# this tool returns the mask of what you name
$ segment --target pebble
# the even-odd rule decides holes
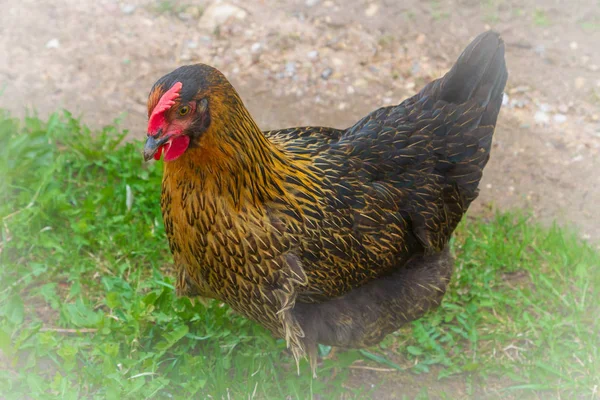
[[[512,99],[510,103],[510,107],[513,108],[524,108],[529,102],[528,100],[524,99]]]
[[[306,0],[305,3],[306,6],[308,7],[312,7],[316,5],[321,1],[319,0]]]
[[[261,43],[260,42],[256,42],[252,44],[251,48],[251,52],[253,53],[257,53],[261,51],[262,47]]]
[[[507,106],[508,106],[510,101],[509,96],[505,93],[503,93],[502,106],[506,107]]]
[[[307,53],[307,58],[311,60],[314,60],[318,58],[319,54],[320,53],[316,50],[314,50]]]
[[[577,77],[574,82],[576,90],[577,89],[582,89],[585,85],[586,81],[585,78],[581,77]]]
[[[375,15],[378,11],[379,7],[377,4],[373,3],[369,5],[365,11],[365,15],[368,17],[371,17]]]
[[[368,83],[365,79],[361,78],[357,78],[353,83],[353,86],[358,87],[365,87],[369,84]]]
[[[329,67],[326,67],[321,73],[321,78],[325,80],[329,79],[330,77],[333,73],[333,69]]]
[[[567,120],[567,116],[564,114],[563,114],[557,113],[559,114],[555,114],[553,117],[554,122],[560,124],[565,123]]]
[[[574,41],[570,42],[569,46],[571,50],[577,50],[578,47],[578,43]]]
[[[333,65],[337,67],[340,67],[344,65],[344,61],[342,59],[335,57],[332,60]]]
[[[288,61],[285,65],[285,71],[287,76],[291,77],[295,75],[296,73],[296,63],[292,61]]]
[[[193,18],[199,18],[202,14],[200,7],[194,6],[190,6],[186,8],[184,12],[189,15]]]
[[[421,67],[419,61],[414,61],[412,64],[411,68],[411,72],[413,75],[417,75],[420,71]]]
[[[355,90],[353,86],[348,86],[346,92],[347,90],[347,94],[354,94],[355,92]]]
[[[234,18],[240,20],[244,20],[247,16],[247,12],[239,7],[226,3],[214,3],[206,9],[199,21],[199,28],[213,32],[216,28],[224,23],[231,18]]]
[[[60,43],[59,39],[55,38],[53,38],[46,43],[45,47],[49,49],[55,49],[60,47]]]
[[[135,12],[136,8],[136,5],[127,3],[121,6],[121,10],[124,14],[129,15]]]
[[[549,123],[550,119],[549,115],[545,112],[540,110],[535,113],[534,118],[535,122],[541,125],[545,125]]]

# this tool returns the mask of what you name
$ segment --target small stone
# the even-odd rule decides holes
[[[325,80],[329,79],[333,73],[333,69],[329,67],[326,67],[321,73],[321,78]]]
[[[418,61],[414,61],[411,67],[411,73],[414,75],[418,74],[420,72],[421,66],[420,68],[420,64]]]
[[[339,110],[345,110],[348,106],[348,104],[343,102],[339,104],[338,107]]]
[[[287,76],[291,77],[295,75],[296,73],[296,63],[292,61],[288,61],[285,66],[285,71]]]
[[[577,77],[574,82],[576,90],[577,89],[582,89],[585,85],[586,81],[585,78],[581,77]]]
[[[311,60],[314,60],[318,58],[319,54],[320,53],[316,50],[314,50],[307,53],[307,58]]]
[[[570,42],[569,46],[571,50],[577,50],[578,48],[578,43],[574,41]]]
[[[321,1],[319,0],[306,0],[305,3],[306,6],[308,7],[312,7],[316,5]]]
[[[127,3],[121,6],[121,10],[124,14],[129,15],[134,13],[136,9],[136,5]]]
[[[377,12],[379,8],[379,7],[377,4],[373,3],[369,5],[365,11],[365,15],[368,17],[370,17],[374,16]]]
[[[45,47],[49,49],[56,49],[60,47],[60,43],[59,39],[55,38],[53,38],[46,43]]]
[[[509,96],[505,93],[504,92],[502,102],[502,106],[506,107],[507,106],[508,106],[510,101]]]
[[[528,100],[522,99],[512,99],[510,102],[510,107],[515,108],[523,108],[528,104]]]
[[[585,158],[581,155],[578,155],[576,156],[571,159],[572,164],[573,163],[578,162],[584,159]]]
[[[226,3],[214,3],[206,9],[199,21],[199,28],[213,32],[218,27],[227,21],[231,18],[243,20],[247,17],[247,12],[239,7]]]
[[[414,89],[416,85],[415,82],[409,81],[411,82],[407,82],[405,86],[406,88],[406,89],[410,90]]]
[[[393,101],[394,100],[390,97],[383,97],[382,101],[383,101],[384,104],[391,104]]]
[[[353,86],[361,88],[361,87],[365,87],[369,84],[368,83],[365,79],[361,78],[357,78],[353,83]]]
[[[550,119],[550,118],[546,112],[542,111],[537,111],[534,116],[534,119],[537,124],[541,125],[545,125],[549,123]]]
[[[559,113],[560,114],[555,114],[553,117],[554,122],[560,124],[565,123],[567,120],[567,116]]]
[[[257,53],[261,51],[262,47],[261,43],[260,42],[256,42],[252,44],[251,48],[251,52],[253,53]]]
[[[488,183],[487,185],[486,183],[486,188],[488,189],[492,189],[492,184]]]
[[[185,9],[185,13],[190,15],[193,18],[198,18],[200,17],[202,13],[200,8],[196,6],[190,6]]]
[[[329,0],[328,0],[323,3],[323,6],[330,8],[334,6],[334,2]]]
[[[339,67],[343,65],[344,63],[345,62],[341,59],[336,57],[332,59],[332,64],[333,62],[334,66]]]
[[[353,86],[348,86],[346,92],[347,90],[347,94],[354,94],[355,92],[355,90]]]
[[[552,108],[549,104],[545,103],[541,103],[539,106],[539,110],[546,113],[551,111]]]

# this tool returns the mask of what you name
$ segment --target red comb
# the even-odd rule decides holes
[[[164,124],[166,120],[165,112],[171,108],[175,102],[175,100],[179,97],[182,86],[182,82],[176,82],[168,91],[163,94],[158,103],[154,108],[148,122],[148,135],[154,135]]]

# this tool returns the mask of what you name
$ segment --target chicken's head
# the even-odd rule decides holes
[[[233,89],[224,76],[217,70],[209,66],[201,64],[180,67],[157,81],[151,89],[148,100],[148,117],[147,139],[144,149],[144,157],[147,162],[152,157],[159,160],[164,150],[164,161],[172,161],[182,156],[189,147],[196,146],[203,135],[211,124],[211,118],[210,109],[216,109],[218,105],[222,103],[222,98]]]

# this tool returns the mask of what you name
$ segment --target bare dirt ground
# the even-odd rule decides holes
[[[501,33],[506,43],[509,78],[506,101],[498,123],[491,160],[486,169],[479,199],[469,212],[474,216],[494,209],[529,208],[542,221],[573,225],[583,237],[600,242],[600,1],[568,1],[550,0],[518,2],[513,0],[396,1],[392,0],[265,0],[221,2],[215,9],[215,0],[127,0],[92,0],[20,1],[0,0],[0,107],[11,110],[15,115],[23,115],[27,106],[44,116],[62,106],[83,117],[84,122],[96,128],[111,123],[119,116],[132,137],[144,137],[146,122],[146,97],[152,84],[162,75],[183,64],[202,62],[215,66],[228,76],[263,129],[309,124],[346,127],[380,105],[396,103],[419,90],[424,83],[443,74],[474,36],[490,27]],[[435,386],[436,382],[423,382],[414,377],[399,378],[396,374],[390,384],[401,386],[401,391],[383,389],[381,398],[401,398],[403,394],[417,393],[422,384]],[[381,374],[357,373],[356,384],[381,381]],[[462,397],[467,389],[447,387],[429,391],[432,395],[444,389]],[[479,389],[482,395],[496,397],[490,382]]]

